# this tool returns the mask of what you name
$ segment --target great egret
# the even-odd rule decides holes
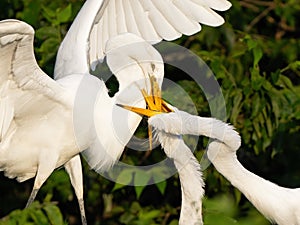
[[[211,118],[205,118],[191,115],[187,113],[178,110],[172,113],[155,115],[148,120],[150,125],[154,127],[163,138],[165,133],[178,135],[182,134],[203,135],[215,139],[208,146],[207,156],[218,171],[230,181],[232,185],[239,189],[256,208],[268,219],[273,223],[280,225],[300,225],[300,210],[299,206],[300,196],[300,188],[293,189],[282,187],[260,177],[244,168],[237,158],[236,153],[241,143],[240,137],[233,127],[221,121]]]
[[[163,65],[161,57],[153,47],[142,39],[132,34],[124,34],[111,39],[107,44],[107,58],[108,64],[120,82],[120,91],[128,91],[133,94],[110,97],[103,81],[93,76],[86,74],[76,74],[54,81],[39,68],[35,60],[33,49],[34,31],[32,27],[23,22],[15,20],[0,21],[0,106],[0,169],[10,178],[16,178],[20,183],[35,176],[34,186],[28,202],[27,206],[33,201],[39,189],[55,168],[65,165],[69,175],[80,205],[82,223],[86,225],[82,194],[82,180],[80,159],[78,154],[85,149],[90,148],[84,153],[88,156],[94,155],[90,162],[96,158],[97,162],[93,166],[98,170],[107,170],[118,160],[126,144],[129,140],[140,121],[139,116],[114,105],[118,103],[136,104],[141,107],[145,105],[140,92],[140,87],[149,91],[147,79],[150,73],[160,81],[163,73]],[[79,86],[86,81],[89,88],[83,96],[87,99],[95,99],[95,105],[90,105],[94,110],[93,118],[85,118],[85,114],[74,119],[76,96]],[[94,119],[98,125],[104,127],[107,135],[111,134],[108,139],[106,135],[100,135],[101,143],[95,147],[95,138],[101,131],[94,129],[95,123],[88,123]],[[128,126],[118,122],[112,128],[112,110],[117,118],[127,118]],[[84,134],[77,138],[78,134],[74,128],[74,123],[82,123]],[[120,57],[124,60],[120,64],[122,70],[116,71],[117,67],[112,63]],[[133,79],[123,79],[129,74],[135,75]],[[132,51],[132,44],[137,44],[137,51]],[[118,54],[118,47],[123,46],[122,54]],[[79,112],[85,113],[86,108]]]
[[[109,39],[125,32],[136,34],[152,44],[159,42],[163,39],[168,40],[173,40],[180,37],[182,34],[191,35],[201,30],[201,26],[199,23],[211,26],[218,26],[224,23],[224,19],[213,10],[223,11],[229,9],[231,5],[227,0],[180,0],[172,1],[150,0],[87,0],[78,14],[69,30],[60,47],[57,56],[54,74],[55,79],[61,78],[75,74],[89,74],[90,69],[95,69],[98,63],[102,61],[105,54],[104,50],[107,42]],[[100,128],[99,132],[107,142],[103,147],[112,154],[114,159],[121,155],[123,148],[128,140],[126,135],[121,145],[111,151],[112,145],[117,143],[116,138],[111,138],[116,134],[110,129],[105,128],[112,126],[108,122],[112,120],[110,113],[108,121],[105,117],[99,118],[98,122],[102,122],[107,125]],[[70,165],[69,170],[72,174],[78,174],[74,177],[75,189],[80,184],[79,192],[82,197],[82,176],[81,168],[74,168]],[[96,155],[87,153],[86,155],[91,167],[97,170],[104,158],[94,157]],[[129,79],[133,81],[138,78],[134,77],[135,71],[130,71],[131,73],[118,77],[119,85],[121,89],[124,83],[129,83]],[[132,115],[136,119],[133,121],[129,121],[131,129],[127,134],[132,134],[137,126],[140,118],[138,119]],[[132,105],[140,96],[129,93],[132,103],[124,102]],[[78,157],[72,161],[76,161],[80,165],[80,158]],[[116,60],[110,63],[117,64]],[[163,77],[161,75],[159,83]],[[125,98],[127,94],[122,94]],[[76,181],[77,176],[79,180]]]

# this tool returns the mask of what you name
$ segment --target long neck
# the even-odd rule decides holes
[[[88,50],[88,40],[91,30],[93,24],[97,14],[99,11],[103,3],[103,0],[87,0],[76,17],[65,37],[59,49],[56,62],[54,75],[56,79],[60,78],[64,76],[76,73],[81,74],[88,72],[89,70],[87,54]]]
[[[281,187],[256,175],[244,168],[238,160],[235,151],[231,151],[226,145],[217,141],[213,141],[208,148],[208,156],[211,161],[217,170],[231,182],[233,186],[239,189],[258,210],[271,221],[274,221],[278,224],[295,224],[290,220],[294,221],[294,206],[300,204],[293,200],[299,198],[299,190],[295,189],[289,189]]]
[[[99,83],[99,91],[95,99],[95,103],[92,106],[90,114],[85,113],[87,107],[82,107],[85,103],[84,99],[88,99],[88,96],[79,95],[83,103],[78,105],[79,116],[81,119],[77,120],[85,122],[78,127],[79,133],[78,137],[83,139],[82,144],[82,151],[87,147],[89,148],[83,152],[91,168],[100,173],[109,169],[114,165],[121,155],[125,147],[132,136],[141,120],[141,116],[120,107],[115,104],[119,102],[117,95],[111,98],[108,93],[104,82],[92,76],[92,79],[87,81],[83,89],[87,89],[94,84]],[[138,102],[134,101],[134,99],[129,99],[140,107],[146,104],[142,101]],[[89,131],[87,139],[85,132],[81,132],[83,128],[84,126]],[[88,125],[86,121],[90,121]],[[129,103],[124,100],[127,104]]]
[[[202,178],[202,174],[200,166],[197,160],[194,156],[190,149],[186,146],[181,136],[173,135],[165,133],[162,131],[157,131],[159,141],[162,145],[167,156],[174,160],[174,164],[179,175],[181,187],[182,201],[179,223],[179,225],[192,224],[203,224],[202,217],[202,198],[204,194],[204,182]]]

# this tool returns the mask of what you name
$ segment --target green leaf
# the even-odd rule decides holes
[[[36,30],[35,34],[38,39],[45,40],[51,38],[53,38],[58,39],[60,36],[59,32],[56,27],[50,26],[44,26],[46,27],[42,27],[37,30]]]
[[[143,186],[147,185],[150,179],[151,179],[151,175],[148,171],[137,169],[135,172],[134,181],[134,185],[137,186]]]
[[[271,72],[271,77],[273,84],[276,84],[280,76],[280,70],[278,70],[274,72]]]
[[[50,224],[60,225],[64,224],[63,222],[63,218],[61,213],[58,207],[52,204],[48,204],[42,209],[44,209],[47,215],[49,220],[52,223]]]
[[[72,6],[70,3],[67,7],[62,10],[58,12],[57,16],[57,20],[58,24],[64,23],[69,21],[72,15]]]
[[[163,181],[155,184],[158,189],[163,196],[165,194],[165,192],[167,185],[167,181]]]
[[[26,6],[23,12],[21,13],[20,14],[21,19],[25,21],[33,26],[38,26],[40,10],[41,10],[41,2],[39,1],[24,1],[25,6]]]
[[[42,9],[43,15],[45,18],[46,19],[52,24],[55,24],[56,22],[56,12],[49,7],[48,7],[44,5],[43,4]]]
[[[137,198],[138,199],[139,199],[143,191],[146,187],[147,186],[135,186],[134,189],[135,187],[135,191]]]
[[[139,198],[142,192],[148,183],[151,178],[151,175],[146,171],[137,169],[135,173],[134,180],[135,191],[137,196],[137,198]]]
[[[236,125],[236,121],[237,119],[243,104],[242,102],[243,98],[243,94],[242,94],[241,90],[236,89],[236,90],[233,91],[233,101],[232,103],[233,107],[231,111],[231,117],[234,125],[235,123]]]
[[[255,47],[253,50],[254,61],[253,64],[254,67],[257,66],[263,55],[262,49],[259,47]]]
[[[152,210],[148,212],[142,211],[139,213],[139,219],[145,221],[150,221],[155,218],[160,214],[160,210]]]
[[[257,45],[257,41],[252,39],[253,38],[249,35],[247,35],[244,37],[244,41],[245,40],[248,47],[248,50],[250,50],[254,49]]]
[[[49,222],[46,216],[41,209],[37,209],[35,210],[30,212],[30,215],[35,223],[41,225],[48,225],[49,223]]]
[[[262,77],[259,73],[259,69],[256,67],[254,67],[250,69],[251,73],[251,85],[253,89],[257,91],[260,90],[265,81],[264,77]]]
[[[134,173],[134,170],[130,169],[126,169],[122,171],[121,171],[117,178],[115,182],[116,182],[114,187],[112,191],[115,191],[125,186],[126,185],[130,184],[132,181]]]
[[[39,63],[40,63],[41,66],[45,65],[45,64],[56,56],[56,53],[60,43],[58,39],[56,38],[50,38],[46,40],[42,43],[42,44],[38,51],[43,53],[42,58]]]

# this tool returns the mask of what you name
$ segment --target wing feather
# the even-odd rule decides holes
[[[108,12],[106,9],[103,14],[102,30],[99,30],[99,32],[103,32],[102,33],[101,37],[102,36],[101,40],[102,44],[102,49],[106,49],[105,48],[106,43],[109,38],[109,33],[108,28],[109,30],[108,26],[109,28],[108,19]],[[92,48],[95,46],[90,46],[90,48]],[[102,57],[104,56],[102,55],[101,55]]]
[[[118,32],[117,31],[117,26],[115,25],[116,21],[116,1],[112,1],[111,4],[108,5],[108,10],[107,8],[108,14],[108,20],[109,28],[108,26],[109,32],[109,36],[112,37],[117,36]]]
[[[231,3],[229,1],[223,0],[215,0],[211,1],[207,0],[191,0],[194,2],[199,5],[203,5],[207,6],[212,9],[219,11],[224,11],[228,10],[231,6]]]
[[[189,35],[193,35],[201,30],[201,24],[212,26],[218,26],[224,23],[224,19],[214,11],[211,9],[223,11],[228,9],[231,5],[228,1],[224,0],[141,0],[106,0],[99,11],[102,13],[102,17],[97,17],[99,21],[93,26],[98,26],[98,29],[105,33],[100,36],[102,39],[102,46],[97,46],[97,58],[93,58],[94,54],[89,54],[90,60],[92,62],[97,62],[106,55],[102,52],[108,40],[118,34],[127,32],[136,34],[153,44],[159,42],[163,39],[170,41],[179,38],[182,34]],[[109,25],[110,32],[106,33],[106,26],[101,27],[101,23]],[[89,49],[93,49],[95,46],[91,45]],[[105,13],[109,10],[109,16]]]
[[[116,8],[117,14],[116,12],[117,29],[118,33],[121,34],[127,32],[127,27],[126,22],[124,9],[123,2],[122,0],[117,0],[116,3]]]
[[[41,113],[41,111],[48,110],[56,104],[61,104],[65,105],[64,93],[64,89],[42,71],[35,60],[33,47],[34,31],[32,27],[25,23],[17,20],[4,20],[0,22],[0,138],[3,138],[8,129],[9,126],[14,117],[29,116],[35,113]],[[45,108],[40,105],[42,104],[47,106]]]
[[[218,26],[224,23],[224,19],[213,10],[223,11],[228,9],[232,5],[226,0],[87,0],[70,29],[62,44],[58,53],[55,71],[55,79],[60,78],[73,73],[84,73],[89,72],[87,68],[94,68],[97,63],[102,62],[105,55],[104,51],[107,41],[111,38],[120,34],[129,32],[139,36],[152,44],[157,43],[164,39],[169,41],[179,38],[182,34],[189,35],[195,34],[201,30],[201,24],[212,26]],[[79,62],[87,61],[87,65],[81,65]],[[71,49],[73,57],[69,57]],[[74,50],[73,45],[79,46]],[[96,49],[97,55],[93,50]],[[74,36],[76,37],[75,43]]]
[[[130,1],[132,0],[123,0],[123,4],[125,15],[126,20],[127,32],[136,34],[137,35],[141,36],[141,34],[137,25],[134,15],[134,13],[131,2]]]
[[[149,17],[149,15],[148,11],[145,11],[140,1],[141,0],[132,0],[131,3],[131,4],[136,22],[142,37],[150,42],[157,42],[157,40],[161,39],[159,35],[157,33]]]
[[[141,0],[141,2],[145,10],[149,12],[149,17],[153,24],[156,30],[160,37],[160,39],[164,39],[169,41],[172,40],[179,38],[182,34],[176,30],[169,22],[162,12],[168,9],[162,8],[160,8],[156,0],[149,1],[145,0]]]
[[[14,115],[14,108],[10,101],[8,97],[7,96],[5,97],[0,99],[0,142],[2,141],[5,136],[8,129],[13,119]]]
[[[172,2],[168,1],[160,1],[154,0],[153,2],[156,6],[156,7],[172,27],[181,34],[181,33],[187,35],[191,35],[199,31],[200,27],[199,23],[189,18],[177,7]]]

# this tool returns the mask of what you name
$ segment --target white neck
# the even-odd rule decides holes
[[[189,148],[185,144],[181,136],[174,135],[165,133],[164,131],[157,131],[158,137],[161,144],[165,152],[168,157],[174,160],[174,164],[178,172],[181,186],[181,195],[182,199],[181,210],[180,214],[179,225],[196,224],[203,225],[202,216],[202,198],[204,195],[204,182],[202,178],[202,174],[200,166],[197,160]]]
[[[208,152],[208,156],[211,161],[217,170],[231,182],[233,186],[239,189],[258,210],[271,221],[275,222],[280,225],[300,224],[300,213],[299,209],[300,193],[300,189],[290,189],[281,187],[273,183],[258,176],[244,168],[238,160],[235,151],[231,151],[228,146],[218,141],[214,141],[209,145]],[[295,221],[299,221],[296,224]]]
[[[76,73],[77,74],[83,74],[89,72],[88,51],[88,41],[92,26],[96,17],[96,16],[100,9],[102,4],[103,4],[103,0],[87,0],[79,12],[66,35],[59,49],[57,56],[54,74],[55,80],[64,76]]]

